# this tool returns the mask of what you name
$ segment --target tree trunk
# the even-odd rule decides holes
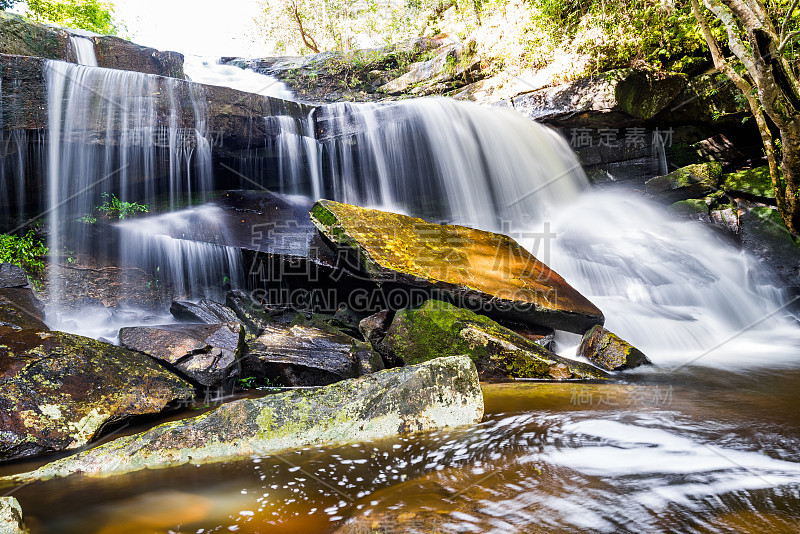
[[[781,129],[781,137],[783,152],[783,157],[781,163],[781,171],[785,186],[783,193],[784,201],[784,208],[781,214],[789,230],[796,236],[800,227],[800,202],[798,185],[800,181],[800,126],[797,121],[793,121],[785,129]]]

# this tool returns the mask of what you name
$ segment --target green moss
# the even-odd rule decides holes
[[[768,165],[756,168],[742,170],[732,173],[723,175],[722,180],[724,190],[731,194],[742,194],[762,198],[775,199],[775,194]]]

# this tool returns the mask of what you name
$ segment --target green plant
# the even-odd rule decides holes
[[[101,195],[104,200],[103,204],[96,207],[97,210],[105,214],[106,218],[113,218],[124,219],[138,212],[148,213],[149,209],[146,205],[134,202],[128,202],[119,200],[116,195],[105,192]]]
[[[78,221],[81,222],[88,224],[93,224],[97,222],[97,218],[93,215],[92,214],[88,214],[79,218]]]
[[[267,378],[260,379],[253,376],[238,379],[239,384],[242,389],[256,389],[270,391],[279,391],[283,388],[278,382]]]
[[[11,235],[5,234],[0,235],[0,262],[11,263],[24,268],[29,274],[34,275],[38,274],[44,269],[45,265],[44,257],[49,254],[49,248],[38,238],[33,230],[29,230],[24,236]]]

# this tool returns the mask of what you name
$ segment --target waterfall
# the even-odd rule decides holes
[[[49,280],[51,302],[63,300],[63,256],[87,252],[95,256],[122,257],[129,261],[121,266],[140,265],[148,268],[149,254],[139,255],[123,241],[119,244],[120,250],[113,250],[113,228],[104,221],[92,221],[99,205],[111,202],[137,202],[152,206],[167,202],[172,210],[190,204],[212,188],[211,150],[207,138],[207,120],[202,87],[167,78],[132,72],[75,65],[57,61],[48,61],[45,66],[48,95],[48,141],[47,212],[50,225],[49,245],[52,253]]]
[[[94,47],[94,43],[90,38],[80,35],[70,34],[70,43],[76,57],[78,65],[95,66],[98,65]]]
[[[659,363],[747,365],[788,363],[797,357],[800,335],[797,320],[785,307],[786,296],[751,258],[701,224],[678,220],[663,207],[627,193],[592,190],[568,144],[551,130],[528,121],[513,111],[442,99],[422,99],[389,104],[336,104],[318,108],[314,113],[315,133],[322,157],[313,165],[314,151],[294,152],[293,180],[307,168],[313,169],[313,186],[302,191],[318,196],[511,234],[603,309],[610,329],[634,343]],[[560,343],[567,356],[573,354],[579,338],[563,335]],[[298,193],[294,182],[284,190]]]

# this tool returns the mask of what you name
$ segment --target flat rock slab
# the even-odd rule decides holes
[[[369,362],[373,360],[380,360],[380,356],[374,354],[369,345],[341,333],[306,325],[285,325],[275,324],[266,326],[260,336],[248,344],[248,353],[245,366],[250,369],[256,368],[254,375],[276,375],[282,384],[294,386],[326,385],[346,379],[360,376],[364,370],[370,371]],[[362,370],[361,360],[367,361],[367,367]]]
[[[0,266],[0,288],[23,288],[29,285],[29,281],[25,272],[21,267],[8,263],[2,263]]]
[[[231,309],[224,305],[211,300],[203,299],[196,303],[188,301],[174,301],[171,305],[170,312],[174,317],[180,321],[192,322],[208,324],[233,323],[238,322],[238,318],[235,312]]]
[[[49,330],[44,321],[44,304],[36,297],[30,288],[0,288],[0,326],[10,327],[18,330],[22,329]]]
[[[590,327],[605,322],[602,312],[554,271],[531,254],[510,237],[460,226],[432,224],[417,218],[325,200],[320,200],[311,210],[312,221],[339,250],[353,253],[349,263],[375,282],[390,283],[422,287],[437,293],[437,297],[457,302],[460,307],[481,310],[490,315],[582,334]]]
[[[504,381],[516,379],[600,379],[608,377],[607,373],[584,363],[563,358],[551,352],[534,341],[522,336],[486,317],[441,301],[428,300],[419,309],[398,311],[380,345],[384,350],[403,360],[407,364],[415,364],[441,356],[463,354],[469,356],[476,364],[481,380],[490,381]]]
[[[244,346],[244,329],[237,322],[223,324],[180,324],[149,327],[129,327],[120,329],[120,340],[122,345],[130,349],[139,351],[171,365],[191,379],[205,386],[218,386],[233,373]]]
[[[0,487],[80,473],[82,476],[101,477],[148,469],[165,468],[189,463],[202,464],[258,455],[264,455],[295,448],[372,440],[448,427],[472,424],[481,420],[484,409],[483,398],[475,367],[466,356],[435,359],[422,365],[388,370],[311,391],[292,391],[256,399],[243,399],[222,405],[215,410],[196,417],[163,424],[143,433],[124,437],[47,465],[33,472],[0,479]]]
[[[85,445],[95,437],[104,425],[132,416],[159,413],[172,401],[191,396],[194,392],[189,384],[164,369],[147,356],[85,337],[59,332],[48,332],[0,327],[0,451],[0,460],[10,460],[48,452],[74,449]]]

